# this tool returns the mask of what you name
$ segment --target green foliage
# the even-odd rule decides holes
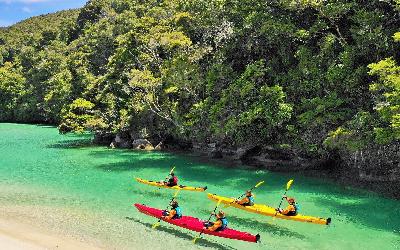
[[[5,29],[0,29],[0,39],[4,40],[5,45],[10,48],[17,50],[24,45],[36,45],[40,40],[45,39],[49,39],[54,40],[57,36],[59,29],[64,30],[67,28],[66,25],[77,18],[79,10],[69,10],[65,11],[61,11],[54,13],[30,18]]]
[[[24,119],[19,112],[22,111],[21,108],[23,98],[29,93],[25,85],[25,79],[21,72],[21,68],[17,65],[13,65],[12,63],[6,62],[3,67],[0,67],[0,121],[10,121],[15,120],[19,121]]]
[[[211,106],[211,111],[210,115],[212,123],[212,127],[216,134],[225,135],[233,139],[236,143],[240,144],[253,139],[257,141],[261,141],[274,138],[276,134],[291,117],[292,108],[290,104],[285,103],[285,96],[282,87],[276,85],[272,86],[268,86],[265,82],[264,78],[266,70],[264,61],[258,61],[248,65],[246,69],[238,79],[226,89],[222,93],[220,101]]]
[[[334,149],[338,149],[354,151],[358,150],[363,148],[373,141],[374,137],[372,130],[374,129],[375,122],[375,118],[371,114],[367,112],[359,112],[350,120],[345,123],[346,126],[339,127],[335,130],[330,132],[328,137],[324,140],[324,144],[327,148]]]
[[[82,132],[92,124],[94,119],[93,110],[96,105],[91,102],[81,98],[78,98],[65,108],[61,112],[63,122],[59,125],[59,129],[61,133],[65,133],[73,131],[78,132]]]
[[[351,112],[348,108],[344,107],[345,101],[338,98],[337,93],[333,93],[323,98],[318,97],[311,99],[304,99],[303,101],[302,108],[307,111],[302,113],[297,117],[301,125],[305,127],[314,126],[321,128],[321,126],[330,126],[334,125],[339,124],[348,119]]]
[[[370,85],[370,89],[374,95],[375,99],[375,109],[379,115],[380,127],[375,128],[374,130],[377,142],[384,144],[390,143],[391,141],[400,139],[400,68],[392,58],[388,58],[377,63],[371,64],[369,66],[371,75],[376,75],[380,78],[377,81]]]
[[[136,134],[145,129],[152,136],[163,138],[173,136],[182,139],[223,142],[239,146],[251,143],[283,145],[312,156],[319,156],[332,149],[354,150],[376,143],[389,143],[399,139],[399,85],[398,46],[395,41],[400,41],[397,18],[399,7],[397,2],[384,1],[282,0],[277,1],[243,0],[222,1],[218,0],[170,1],[90,0],[81,10],[73,10],[32,18],[0,31],[0,120],[58,123],[62,132],[91,130],[98,132]]]

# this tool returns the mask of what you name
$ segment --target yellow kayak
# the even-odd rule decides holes
[[[255,204],[252,206],[246,206],[240,205],[236,203],[232,203],[235,199],[220,196],[213,194],[208,193],[208,198],[212,200],[217,201],[221,200],[221,203],[226,204],[230,204],[230,206],[251,212],[263,215],[274,217],[281,219],[293,220],[303,222],[325,225],[329,225],[331,221],[331,218],[326,219],[322,218],[315,217],[303,215],[299,214],[294,216],[287,216],[276,212],[275,208],[265,205],[259,204]]]
[[[180,185],[172,186],[166,186],[164,183],[160,182],[153,181],[141,179],[142,178],[134,178],[140,183],[141,183],[162,188],[177,189],[191,191],[195,191],[202,192],[206,190],[208,188],[206,187],[193,187]]]

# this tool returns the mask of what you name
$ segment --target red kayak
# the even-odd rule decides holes
[[[222,231],[214,231],[204,230],[203,233],[220,237],[233,239],[251,242],[257,242],[260,238],[259,234],[254,235],[244,232],[242,232],[228,228],[227,228]],[[188,229],[193,231],[200,232],[203,230],[204,225],[204,221],[200,220],[200,219],[188,216],[183,216],[179,219],[166,220],[162,219],[164,221],[174,225]],[[159,220],[162,216],[162,210],[154,208],[139,204],[133,204],[141,213],[158,218]]]

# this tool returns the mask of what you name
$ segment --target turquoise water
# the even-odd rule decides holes
[[[138,249],[141,245],[160,249],[171,245],[177,248],[264,249],[400,249],[400,202],[382,197],[372,193],[334,184],[329,181],[304,177],[299,175],[279,174],[247,168],[243,166],[223,166],[213,163],[208,163],[192,157],[159,152],[136,152],[129,150],[116,150],[90,145],[90,136],[60,135],[55,127],[17,124],[0,124],[0,204],[9,207],[42,207],[52,211],[74,211],[74,216],[63,215],[65,222],[57,225],[66,232],[79,230],[83,234],[98,238],[100,242],[105,242],[126,248]],[[143,203],[152,207],[165,208],[174,191],[165,189],[159,190],[153,187],[137,183],[132,178],[137,177],[155,180],[163,180],[173,164],[176,166],[175,172],[178,176],[181,184],[193,186],[209,186],[207,191],[230,197],[237,196],[260,181],[266,182],[255,191],[257,202],[277,206],[287,181],[294,178],[294,182],[288,194],[297,198],[303,214],[332,218],[332,225],[325,226],[275,219],[230,208],[225,209],[232,228],[261,235],[261,243],[255,244],[206,236],[195,246],[190,240],[195,233],[164,223],[157,229],[152,229],[151,225],[156,220],[138,213],[132,203]],[[206,198],[206,193],[181,191],[177,197],[185,214],[206,219],[216,204]],[[88,217],[97,218],[98,223],[85,223]],[[81,217],[77,219],[77,212]]]

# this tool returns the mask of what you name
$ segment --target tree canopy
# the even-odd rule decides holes
[[[197,0],[191,1],[177,0],[165,1],[143,0],[90,0],[81,10],[73,10],[32,18],[0,31],[0,121],[46,122],[58,124],[61,132],[91,130],[97,132],[117,133],[146,130],[153,136],[164,138],[168,136],[195,141],[216,141],[237,146],[252,143],[282,145],[296,149],[307,155],[322,155],[335,148],[352,149],[362,148],[369,144],[387,144],[400,139],[400,83],[399,48],[400,6],[398,1],[326,0],[278,0]]]

